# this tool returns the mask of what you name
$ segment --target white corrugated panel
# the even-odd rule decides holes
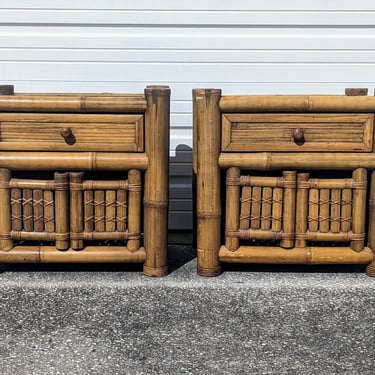
[[[16,91],[35,92],[140,92],[147,84],[166,84],[172,87],[171,120],[171,229],[191,229],[191,152],[192,138],[191,89],[198,87],[222,88],[224,93],[343,93],[346,87],[367,87],[373,90],[375,83],[375,2],[368,0],[349,1],[317,0],[313,2],[268,0],[261,1],[234,0],[230,1],[214,0],[166,0],[162,1],[146,0],[131,1],[117,0],[3,0],[0,4],[0,84],[15,84]]]

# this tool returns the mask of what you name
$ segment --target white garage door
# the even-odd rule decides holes
[[[375,2],[368,0],[347,1],[329,0],[317,0],[310,2],[295,0],[233,1],[211,0],[140,0],[136,1],[116,0],[2,0],[0,4],[0,84],[14,84],[17,92],[140,92],[147,84],[166,84],[172,87],[171,120],[171,204],[170,229],[192,229],[191,156],[192,137],[191,90],[198,87],[222,88],[224,94],[235,93],[343,93],[346,87],[368,87],[372,91],[375,85]]]

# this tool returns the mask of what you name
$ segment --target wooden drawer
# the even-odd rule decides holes
[[[137,114],[127,115],[113,114],[109,115],[101,114],[40,114],[18,113],[1,113],[0,118],[0,150],[45,151],[106,151],[129,152],[140,152],[144,150],[143,121],[143,115]]]
[[[373,152],[373,114],[256,114],[248,113],[246,114],[222,114],[222,151],[234,152],[271,151],[294,151]]]

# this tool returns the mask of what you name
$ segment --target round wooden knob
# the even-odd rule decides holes
[[[67,127],[68,128],[62,128],[60,131],[60,135],[66,140],[72,137],[73,135],[71,128]]]
[[[295,142],[300,142],[304,140],[304,130],[300,128],[297,128],[293,130],[293,137]]]

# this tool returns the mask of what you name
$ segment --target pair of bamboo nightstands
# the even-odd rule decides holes
[[[336,263],[368,264],[367,274],[375,276],[373,249],[375,245],[375,181],[374,126],[375,98],[364,96],[221,96],[221,90],[201,90],[193,91],[194,122],[193,169],[196,179],[196,228],[198,273],[205,276],[218,275],[222,262],[328,264]],[[143,94],[13,94],[13,86],[1,86],[0,109],[0,262],[143,262],[144,274],[151,276],[164,276],[167,272],[169,119],[170,89],[164,86],[148,86]]]

